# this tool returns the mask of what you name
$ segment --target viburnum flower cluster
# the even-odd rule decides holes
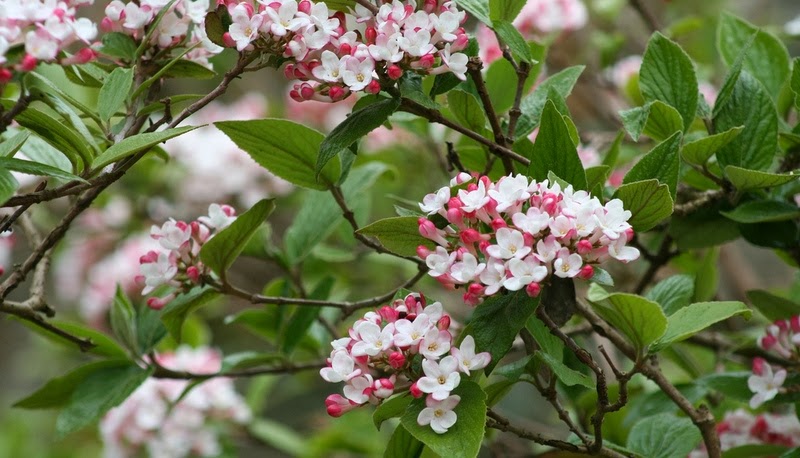
[[[773,353],[787,360],[800,361],[800,316],[795,316],[787,320],[778,320],[767,327],[765,334],[758,339],[758,345],[763,349]],[[750,408],[756,408],[776,397],[779,392],[786,391],[783,387],[787,377],[787,369],[779,366],[774,367],[762,358],[753,358],[753,375],[748,378],[748,387],[754,394],[750,401]]]
[[[203,245],[217,233],[232,223],[236,218],[234,209],[228,205],[210,204],[209,214],[189,223],[172,219],[166,222],[161,227],[153,225],[151,229],[151,237],[157,240],[162,250],[151,250],[139,259],[141,275],[137,276],[137,281],[144,286],[141,294],[146,295],[163,285],[171,286],[177,288],[164,297],[150,297],[147,301],[148,306],[154,309],[161,309],[180,293],[188,290],[200,283],[202,277],[212,272],[199,260],[199,252]]]
[[[455,347],[450,330],[451,320],[438,301],[427,306],[425,297],[418,293],[413,293],[377,310],[368,312],[349,329],[349,336],[332,342],[333,350],[328,361],[329,366],[320,370],[321,377],[331,383],[344,382],[343,396],[336,393],[326,398],[327,414],[337,417],[367,403],[377,404],[396,393],[407,390],[416,398],[426,395],[426,405],[417,418],[419,425],[429,425],[436,433],[443,434],[457,421],[457,415],[454,410],[460,401],[460,396],[450,394],[460,383],[462,373],[468,375],[487,366],[491,359],[488,352],[475,353],[475,342],[472,336],[465,337],[459,348]]]
[[[254,4],[247,2],[226,2],[232,23],[223,37],[225,44],[240,51],[258,50],[291,59],[284,72],[288,79],[300,80],[289,93],[294,100],[339,101],[356,92],[379,93],[382,81],[398,80],[406,71],[421,74],[436,74],[451,72],[463,80],[467,69],[468,55],[459,52],[468,45],[468,37],[461,25],[466,19],[466,14],[458,10],[452,1],[427,0],[417,6],[415,1],[384,3],[375,14],[359,4],[349,13],[331,11],[324,2],[287,0],[272,2],[260,0]]]
[[[109,411],[100,423],[105,458],[122,458],[134,456],[173,458],[196,456],[208,457],[219,456],[222,451],[220,442],[221,424],[243,424],[249,421],[252,415],[244,400],[235,390],[232,379],[216,377],[195,386],[182,399],[178,400],[190,382],[186,380],[178,380],[149,378],[129,397],[119,406]],[[185,371],[196,374],[213,374],[220,371],[222,363],[221,353],[207,347],[193,348],[181,346],[173,353],[158,354],[157,361],[161,366],[177,371]]]
[[[626,263],[639,258],[639,250],[626,244],[633,238],[633,231],[628,221],[632,213],[624,209],[621,199],[612,199],[604,205],[585,191],[575,191],[570,184],[563,190],[558,183],[538,182],[522,175],[506,176],[494,183],[486,176],[475,177],[463,172],[451,180],[450,184],[424,197],[419,209],[443,222],[444,228],[437,227],[433,219],[419,218],[419,233],[439,245],[433,251],[422,245],[416,251],[429,268],[429,274],[447,287],[466,286],[464,299],[467,304],[478,305],[484,297],[494,295],[502,288],[509,291],[525,290],[529,296],[536,297],[550,277],[591,279],[595,272],[594,265],[610,258]]]
[[[83,6],[92,4],[94,0],[0,0],[0,84],[8,82],[13,76],[13,71],[22,72],[32,71],[41,62],[58,62],[63,65],[88,62],[96,57],[96,53],[89,46],[97,34],[97,26],[89,18],[77,17],[77,9]],[[67,56],[61,52],[74,43],[80,43],[85,46],[72,56]]]
[[[169,8],[163,15],[155,30],[150,35],[150,54],[154,55],[162,50],[180,45],[189,48],[195,47],[183,57],[210,68],[208,58],[221,52],[223,48],[210,41],[207,37],[205,29],[205,17],[209,8],[209,0],[177,0],[171,4],[170,0],[142,0],[125,2],[118,0],[113,0],[105,7],[105,16],[99,25],[104,32],[118,32],[126,34],[138,41],[142,40],[150,32],[149,27],[165,7]]]
[[[791,413],[779,414],[773,414],[767,413],[753,416],[742,408],[726,414],[722,422],[717,425],[717,431],[723,452],[746,445],[776,445],[788,447],[795,447],[800,446],[800,422],[795,414]],[[702,444],[698,449],[691,452],[688,458],[705,458],[709,455]]]

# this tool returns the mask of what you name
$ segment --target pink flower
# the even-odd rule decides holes
[[[475,353],[475,344],[473,336],[469,335],[462,341],[460,348],[451,348],[452,354],[458,363],[459,369],[468,375],[471,375],[470,370],[480,370],[487,366],[491,360],[491,355],[487,352]]]
[[[457,414],[453,411],[460,401],[461,398],[457,395],[450,396],[440,400],[435,399],[431,394],[426,400],[426,407],[418,414],[417,423],[422,426],[429,425],[438,434],[444,434],[448,429],[454,425],[457,420]]]

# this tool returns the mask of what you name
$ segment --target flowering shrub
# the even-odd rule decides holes
[[[40,380],[43,387],[14,403],[17,408],[56,410],[56,419],[18,415],[0,422],[0,456],[49,456],[53,445],[39,438],[59,437],[58,456],[109,456],[231,456],[251,453],[294,456],[500,456],[569,454],[611,457],[797,456],[800,432],[792,408],[798,401],[800,342],[800,179],[800,65],[781,36],[717,9],[720,3],[550,0],[279,0],[116,0],[110,1],[0,0],[0,315],[0,334],[9,338],[0,362],[9,395]],[[74,352],[50,354],[20,323]],[[100,436],[73,433],[99,425]],[[795,36],[794,20],[784,30]]]
[[[549,277],[591,279],[594,275],[594,264],[610,257],[623,262],[633,261],[639,257],[639,250],[625,245],[633,236],[632,228],[627,222],[631,215],[617,198],[604,204],[584,191],[576,191],[569,185],[562,191],[558,182],[550,186],[547,181],[530,183],[524,175],[506,176],[495,183],[482,176],[474,183],[466,173],[454,178],[449,186],[425,196],[419,208],[429,215],[438,214],[451,224],[444,229],[438,229],[430,219],[419,218],[420,234],[439,245],[434,252],[421,245],[417,252],[426,262],[430,275],[446,286],[466,285],[465,302],[472,305],[480,303],[483,297],[494,295],[502,288],[508,291],[525,290],[528,295],[536,298]],[[453,187],[466,185],[453,196]]]

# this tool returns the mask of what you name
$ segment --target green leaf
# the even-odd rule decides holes
[[[130,61],[134,61],[137,46],[132,37],[126,34],[119,32],[112,32],[102,35],[102,42],[101,53],[108,56],[121,58]]]
[[[528,171],[528,175],[540,181],[547,178],[548,172],[552,172],[572,185],[577,190],[587,190],[586,176],[575,146],[572,141],[567,126],[552,101],[547,100],[542,115],[540,129],[534,144],[531,161]]]
[[[746,293],[748,298],[755,308],[771,321],[783,320],[787,320],[796,315],[800,315],[800,304],[785,298],[763,290],[751,290]]]
[[[58,436],[62,437],[72,432],[76,431],[97,421],[108,411],[122,402],[152,374],[152,369],[144,369],[131,363],[127,363],[112,367],[100,368],[89,375],[77,386],[71,395],[69,402],[56,419],[56,431]]]
[[[586,66],[572,66],[552,75],[537,85],[536,89],[529,95],[523,98],[520,107],[522,114],[519,120],[517,128],[516,136],[521,137],[526,136],[534,130],[539,124],[541,116],[551,90],[555,90],[564,100],[568,97],[581,74]]]
[[[542,352],[538,352],[534,355],[539,361],[550,367],[560,381],[567,386],[574,386],[579,385],[591,389],[595,389],[595,384],[591,377],[574,370],[570,368],[560,361],[547,353]]]
[[[307,456],[311,455],[312,442],[284,423],[262,417],[254,419],[248,423],[247,430],[252,436],[285,454],[285,456]],[[225,457],[227,452],[227,450],[220,456]]]
[[[772,164],[773,158],[778,151],[778,117],[774,104],[762,85],[748,73],[742,71],[729,98],[716,112],[713,120],[715,131],[722,132],[740,126],[745,126],[739,135],[716,152],[717,161],[722,168],[731,165],[748,169],[765,170]]]
[[[446,73],[435,75],[434,81],[429,93],[430,97],[434,97],[438,95],[446,93],[452,89],[462,84],[462,81],[452,73],[448,72]],[[461,52],[465,54],[469,57],[474,57],[478,55],[478,44],[476,38],[469,38],[469,42],[466,48]]]
[[[526,0],[489,0],[490,19],[494,22],[499,21],[505,21],[512,22],[517,16],[526,3]]]
[[[639,420],[630,431],[626,447],[631,450],[648,458],[685,458],[701,442],[701,434],[689,418],[679,417],[673,414],[665,413],[652,416]]]
[[[422,455],[424,448],[424,444],[418,440],[401,425],[398,425],[394,432],[391,436],[384,452],[384,458],[417,458]]]
[[[91,374],[100,369],[117,366],[121,364],[119,360],[105,360],[90,363],[79,367],[61,376],[51,379],[43,386],[31,394],[13,404],[14,407],[26,409],[52,409],[62,407],[68,403],[72,394],[79,385]],[[125,362],[126,365],[130,363]]]
[[[375,410],[373,414],[373,421],[377,430],[379,430],[384,422],[389,419],[399,417],[404,414],[407,408],[414,398],[407,393],[401,393],[383,401]]]
[[[260,165],[276,175],[296,185],[312,189],[326,190],[338,181],[341,171],[339,161],[332,161],[323,169],[318,181],[315,174],[315,163],[324,136],[317,131],[297,123],[281,119],[264,119],[260,120],[216,122],[215,126],[232,139],[237,146],[245,151]]]
[[[110,164],[132,155],[148,150],[165,141],[196,129],[201,126],[188,126],[169,129],[164,131],[138,134],[124,139],[118,143],[111,146],[92,162],[92,168],[97,169],[102,168]]]
[[[174,62],[166,71],[163,76],[167,78],[179,78],[202,79],[209,79],[217,76],[217,73],[210,69],[196,62],[183,59],[181,59]]]
[[[585,170],[587,181],[587,188],[591,194],[599,196],[601,195],[606,182],[607,182],[611,172],[611,168],[606,165],[600,165],[598,166],[590,167]]]
[[[291,354],[306,335],[308,330],[318,317],[323,307],[303,306],[298,306],[288,321],[283,331],[281,342],[281,351],[287,354]],[[308,297],[312,299],[325,300],[329,298],[333,286],[335,282],[335,278],[331,276],[327,276],[320,280]]]
[[[609,272],[603,269],[598,267],[594,267],[594,272],[593,276],[588,280],[603,286],[614,286],[614,281]]]
[[[68,181],[77,181],[87,183],[85,179],[57,168],[41,163],[18,159],[5,157],[0,157],[0,169],[4,169],[32,175],[43,176],[47,176]]]
[[[616,165],[619,156],[621,144],[625,137],[625,131],[620,130],[605,155],[602,164],[609,167],[613,169]]]
[[[361,228],[357,233],[377,238],[383,246],[394,253],[406,256],[416,256],[416,250],[419,245],[423,245],[431,249],[436,245],[431,241],[421,236],[419,232],[419,225],[417,217],[393,217],[376,221],[369,225]]]
[[[725,169],[725,175],[736,188],[741,191],[746,191],[755,189],[775,187],[798,180],[800,176],[793,172],[782,174],[771,173],[747,169],[734,166],[727,166]]]
[[[560,362],[563,360],[564,344],[557,336],[553,335],[544,323],[537,316],[531,316],[528,320],[526,327],[531,333],[542,351],[548,354],[553,359]]]
[[[136,325],[136,312],[130,300],[118,284],[110,312],[110,318],[111,326],[115,336],[129,349],[135,354],[138,354],[138,347]]]
[[[719,249],[715,247],[707,251],[703,257],[696,271],[695,284],[695,300],[700,301],[707,301],[712,299],[716,293],[719,280],[718,264],[719,256]]]
[[[793,61],[792,71],[790,83],[790,87],[795,96],[794,101],[795,108],[800,109],[800,58],[795,58]]]
[[[447,95],[448,106],[450,111],[461,124],[473,131],[477,132],[481,132],[485,129],[486,121],[485,114],[479,102],[474,95],[461,90],[451,90]]]
[[[136,319],[136,340],[138,344],[138,354],[145,354],[151,351],[167,334],[167,330],[161,320],[160,312],[143,305],[138,308]]]
[[[274,209],[275,205],[273,199],[264,199],[255,204],[251,209],[240,215],[227,227],[218,233],[203,245],[199,254],[201,261],[219,275],[224,278],[227,271],[245,247],[250,239],[264,222]]]
[[[748,387],[747,379],[753,374],[749,371],[733,372],[729,372],[710,374],[697,379],[695,383],[718,392],[731,399],[746,403],[751,399],[753,394]]]
[[[649,41],[642,61],[642,65],[639,73],[639,84],[643,95],[647,101],[660,100],[673,107],[680,113],[685,128],[691,125],[695,117],[699,94],[696,74],[691,60],[678,44],[670,40],[657,31]]]
[[[766,88],[772,99],[776,99],[784,83],[790,75],[790,63],[788,51],[781,41],[776,37],[729,13],[723,13],[720,18],[717,33],[717,46],[721,56],[727,65],[731,65],[740,55],[752,38],[752,43],[743,58],[743,69],[755,76]]]
[[[735,301],[726,302],[702,302],[689,305],[678,310],[668,318],[666,332],[651,348],[651,352],[656,352],[674,343],[685,339],[719,322],[740,314],[748,320],[753,313],[744,303]]]
[[[638,141],[646,125],[651,105],[650,103],[646,104],[646,105],[625,110],[621,110],[619,113],[625,129],[634,141]]]
[[[79,169],[78,162],[88,166],[92,161],[92,154],[80,135],[68,127],[62,122],[47,114],[34,108],[29,107],[15,118],[19,124],[31,130],[48,143],[67,157],[75,168]]]
[[[107,121],[120,109],[123,107],[127,98],[133,83],[133,69],[118,67],[113,70],[107,78],[103,86],[100,90],[98,98],[98,113],[103,121]]]
[[[458,7],[464,10],[481,22],[491,27],[492,23],[490,17],[490,9],[489,0],[457,0],[456,3]]]
[[[800,217],[800,208],[799,206],[780,201],[768,200],[754,200],[743,203],[730,211],[719,213],[732,220],[741,223],[749,223],[770,222],[791,220]]]
[[[665,315],[669,316],[690,303],[694,295],[694,285],[695,279],[690,275],[673,275],[657,283],[653,288],[649,290],[645,297],[660,304]]]
[[[738,126],[729,129],[721,133],[702,138],[685,144],[681,152],[682,157],[688,162],[694,164],[703,165],[718,151],[727,145],[736,138],[737,138],[744,128],[743,126]]]
[[[56,95],[67,102],[88,117],[94,120],[99,125],[101,125],[101,121],[95,110],[90,108],[76,99],[50,80],[39,74],[34,72],[29,72],[27,77],[46,87],[47,89],[46,93],[50,93]]]
[[[208,286],[204,287],[197,287],[185,294],[180,295],[168,303],[164,309],[161,318],[164,325],[174,340],[181,342],[183,324],[189,314],[195,310],[220,297],[223,294]]]
[[[0,202],[4,203],[15,194],[16,190],[19,188],[19,184],[10,171],[4,169],[0,169]]]
[[[518,59],[527,63],[532,63],[533,59],[529,46],[521,34],[509,21],[499,20],[493,22],[493,28],[497,35],[509,48]]]
[[[540,300],[531,298],[523,290],[511,294],[497,295],[489,298],[476,308],[469,322],[462,332],[460,338],[462,339],[467,335],[471,335],[475,338],[476,352],[488,351],[492,358],[490,363],[485,370],[488,375],[510,349],[516,336],[526,323],[538,304]]]
[[[674,134],[684,130],[683,122],[680,115],[676,109],[660,101],[651,102],[648,116],[643,133],[657,141],[662,141],[670,137]]]
[[[788,450],[787,446],[768,444],[748,444],[727,449],[722,454],[722,458],[768,458],[772,457],[787,458],[796,458],[799,456],[795,454],[794,455],[782,454]]]
[[[422,84],[422,80],[421,76],[411,72],[406,72],[399,81],[398,87],[402,97],[412,100],[428,108],[437,109],[438,105],[430,96],[423,91]],[[360,110],[360,107],[354,106],[353,111],[355,112]],[[387,98],[378,98],[381,101],[392,100]]]
[[[288,260],[292,264],[302,261],[311,251],[315,246],[329,236],[343,220],[341,209],[330,194],[321,195],[314,193],[313,197],[306,198],[291,225],[284,234],[284,243]],[[389,168],[384,164],[379,162],[371,162],[351,170],[349,179],[342,186],[342,193],[351,207],[357,210],[357,204],[370,195],[364,192]]]
[[[609,293],[596,284],[591,284],[587,293],[587,297],[595,310],[601,317],[622,333],[641,351],[661,337],[667,328],[667,319],[658,304],[643,297],[626,293]]]
[[[665,218],[672,214],[673,204],[669,188],[666,184],[660,184],[658,180],[639,181],[623,185],[615,192],[615,197],[622,200],[625,209],[631,211],[632,215],[628,221],[637,232],[646,231],[654,227]]]
[[[381,125],[396,111],[400,104],[400,99],[391,98],[372,104],[352,113],[329,134],[322,142],[319,147],[319,154],[316,160],[315,171],[318,177],[326,164],[333,158],[356,141]]]
[[[0,144],[0,158],[12,158],[19,150],[30,136],[29,131],[22,130],[10,138],[3,140]]]
[[[673,201],[676,195],[679,168],[680,164],[679,155],[680,146],[682,134],[677,132],[656,146],[638,162],[633,166],[623,179],[623,184],[627,184],[652,179],[657,179],[659,183],[669,185],[670,195]]]
[[[224,5],[221,5],[217,7],[216,11],[212,11],[207,14],[204,20],[204,26],[206,35],[210,41],[217,45],[222,47],[226,46],[223,36],[229,28],[225,25],[223,17],[230,21],[230,15]]]
[[[41,93],[42,101],[49,106],[65,119],[68,123],[83,139],[88,146],[92,149],[93,155],[99,155],[101,151],[97,145],[92,134],[89,130],[84,122],[75,110],[63,100],[54,94],[48,93]],[[36,92],[39,92],[37,87]]]
[[[486,395],[476,383],[462,378],[460,385],[451,393],[460,396],[460,401],[454,410],[458,418],[455,424],[444,434],[437,434],[428,425],[422,426],[417,423],[418,414],[425,408],[425,398],[415,399],[401,419],[402,426],[434,452],[440,456],[450,458],[474,458],[478,455],[483,438],[486,419]]]

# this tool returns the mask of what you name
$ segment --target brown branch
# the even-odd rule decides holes
[[[15,316],[25,321],[27,321],[51,333],[77,345],[81,351],[89,351],[97,345],[89,339],[80,337],[72,334],[54,325],[47,321],[35,310],[26,304],[8,301],[0,301],[0,312]]]
[[[671,251],[672,239],[667,233],[664,237],[658,251],[655,255],[650,255],[648,260],[650,264],[647,270],[638,283],[634,290],[635,294],[641,294],[645,289],[653,280],[660,269],[670,261],[674,257],[679,253],[676,251]]]
[[[272,374],[291,374],[308,370],[324,368],[327,364],[325,361],[319,362],[315,362],[294,364],[288,362],[280,366],[275,366],[263,368],[254,368],[222,373],[202,374],[193,373],[185,371],[174,371],[164,367],[157,363],[152,357],[151,363],[155,369],[151,377],[166,379],[193,380],[206,380],[218,377],[229,377],[233,378],[242,377],[251,377]]]
[[[708,204],[720,200],[726,196],[726,192],[722,190],[710,190],[712,191],[707,191],[700,194],[694,199],[687,202],[675,205],[672,213],[676,216],[684,216],[693,213]]]
[[[15,117],[26,109],[32,99],[32,95],[28,94],[26,95],[21,95],[15,104],[6,112],[2,111],[0,106],[0,134],[4,133]]]
[[[648,27],[652,32],[660,31],[661,27],[659,20],[647,9],[641,0],[629,0],[629,3],[633,9],[637,12]]]
[[[506,47],[503,51],[504,58],[511,63],[517,76],[517,86],[515,90],[515,97],[512,107],[509,112],[509,118],[507,138],[507,143],[512,145],[515,141],[515,134],[518,121],[522,114],[520,107],[524,93],[524,87],[530,73],[531,65],[525,62],[516,63],[513,58],[509,49]]]
[[[494,140],[497,145],[504,147],[508,146],[497,115],[490,97],[481,72],[483,65],[479,57],[471,57],[467,66],[467,71],[474,82],[486,115],[488,119],[494,136]],[[510,157],[503,155],[501,158],[504,168],[506,174],[513,174],[514,167]]]

